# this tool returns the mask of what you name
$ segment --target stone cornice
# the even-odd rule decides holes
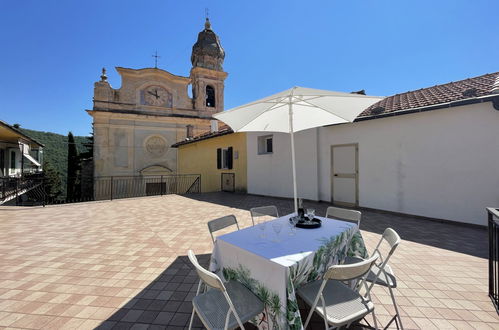
[[[123,77],[127,76],[139,78],[140,77],[154,76],[158,76],[166,79],[175,81],[187,84],[192,80],[188,77],[175,75],[165,70],[160,69],[156,68],[149,68],[135,69],[120,67],[116,67],[117,72]]]
[[[219,71],[208,69],[201,67],[193,67],[190,72],[191,76],[194,74],[197,75],[201,75],[208,78],[212,77],[215,79],[225,79],[228,75],[228,73],[223,71]]]

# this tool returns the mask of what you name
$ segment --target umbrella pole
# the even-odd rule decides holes
[[[294,209],[296,214],[298,213],[297,192],[296,174],[295,153],[294,137],[292,111],[291,95],[289,98],[289,121],[291,140],[292,165],[293,177],[293,182],[294,204]]]

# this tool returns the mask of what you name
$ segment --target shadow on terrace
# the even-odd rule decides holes
[[[194,268],[191,264],[187,256],[178,256],[175,260],[168,268],[137,295],[100,325],[97,329],[128,329],[132,327],[135,329],[183,329],[188,327],[192,311],[192,298],[195,296],[199,280]],[[203,267],[207,267],[209,263],[210,254],[197,255],[198,260]],[[193,329],[202,329],[203,325],[197,316],[194,318]],[[251,329],[255,328],[251,324],[247,324],[247,329]]]
[[[381,234],[385,228],[390,227],[396,230],[402,239],[439,248],[483,258],[487,258],[488,245],[486,228],[475,227],[465,224],[445,222],[410,216],[398,215],[380,211],[367,210],[360,208],[362,215],[361,230]],[[248,210],[253,207],[265,205],[276,205],[281,215],[290,214],[293,210],[293,203],[291,199],[241,194],[221,193],[193,194],[184,197],[201,201],[223,205],[229,207]],[[324,202],[305,201],[304,206],[316,209],[316,214],[324,217],[327,207],[332,204]],[[484,209],[484,220],[486,215]]]
[[[188,329],[192,308],[192,299],[196,294],[199,278],[189,260],[187,256],[178,256],[170,266],[136,296],[130,300],[121,308],[98,326],[97,330],[112,329]],[[311,320],[309,328],[314,329],[323,329],[323,320],[315,313]],[[207,269],[211,254],[196,255],[200,264]],[[304,320],[308,314],[309,310],[299,298],[300,313]],[[197,315],[194,318],[192,329],[205,329]],[[349,329],[355,330],[370,329],[361,323],[354,325]],[[249,330],[258,329],[252,323],[245,323],[245,328]]]

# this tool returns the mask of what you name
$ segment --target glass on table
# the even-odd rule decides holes
[[[290,217],[288,221],[288,224],[290,228],[289,235],[292,236],[296,234],[296,224],[298,221],[298,219],[296,215],[294,215]]]
[[[279,222],[273,222],[272,225],[274,231],[276,235],[275,241],[274,239],[273,242],[280,242],[279,235],[281,231],[282,227],[282,224]]]
[[[260,238],[264,239],[265,237],[265,231],[266,223],[265,219],[261,218],[257,220],[259,221],[258,222],[257,225],[260,230]]]
[[[315,209],[307,209],[306,211],[306,215],[310,222],[311,221],[314,219],[315,215]]]

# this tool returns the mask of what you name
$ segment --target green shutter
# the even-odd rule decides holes
[[[217,150],[217,169],[221,169],[222,167],[222,150],[223,149],[219,148]]]
[[[227,153],[227,167],[228,169],[232,169],[233,167],[233,147],[229,147]]]

